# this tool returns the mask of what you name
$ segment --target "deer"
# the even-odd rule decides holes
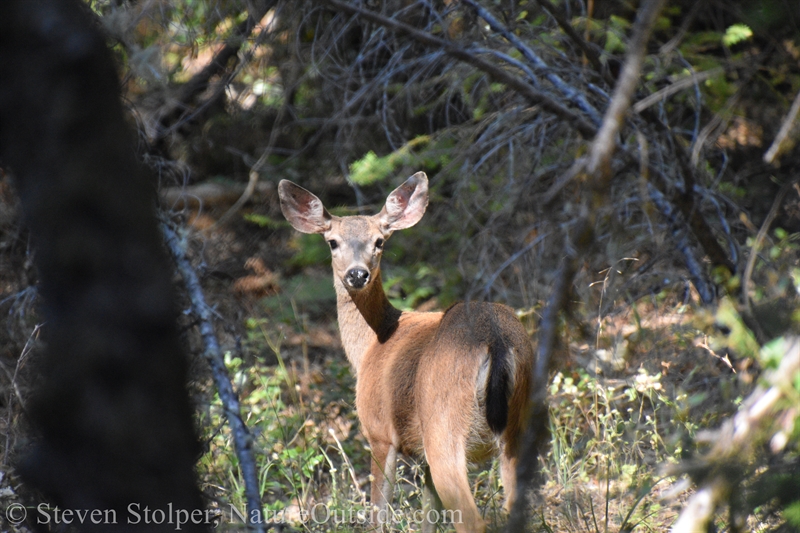
[[[360,425],[371,449],[371,502],[381,518],[392,501],[398,453],[424,459],[423,516],[429,518],[431,510],[448,509],[457,533],[482,533],[487,528],[471,493],[467,467],[500,455],[500,473],[505,495],[504,508],[509,512],[516,496],[516,463],[526,418],[534,354],[528,333],[511,308],[498,303],[472,302],[454,304],[442,312],[411,312],[398,310],[389,301],[382,284],[380,262],[385,243],[394,231],[408,228],[420,222],[428,206],[428,177],[419,171],[389,194],[381,211],[375,215],[331,216],[317,196],[288,180],[282,180],[278,187],[281,209],[288,222],[299,232],[323,235],[331,251],[341,342],[356,379],[355,402]],[[431,518],[423,522],[423,531],[435,531]]]

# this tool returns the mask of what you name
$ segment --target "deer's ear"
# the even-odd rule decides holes
[[[278,187],[281,209],[285,217],[295,229],[301,232],[310,234],[323,233],[329,230],[331,226],[331,216],[324,207],[320,199],[310,192],[288,180],[281,180]]]
[[[379,215],[382,227],[386,233],[410,227],[418,223],[424,214],[428,203],[428,180],[425,172],[417,172],[388,196],[385,204]]]

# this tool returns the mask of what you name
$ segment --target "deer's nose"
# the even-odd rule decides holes
[[[360,268],[352,268],[346,273],[345,278],[345,282],[352,288],[358,289],[362,288],[366,285],[369,280],[370,274],[366,269]]]

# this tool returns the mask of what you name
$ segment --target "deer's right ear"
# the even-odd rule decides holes
[[[285,217],[295,229],[303,233],[323,233],[329,230],[331,226],[331,216],[324,207],[320,199],[310,192],[288,180],[281,180],[278,187],[281,209]]]

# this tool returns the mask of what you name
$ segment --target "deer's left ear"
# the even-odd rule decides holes
[[[428,180],[425,172],[417,172],[388,196],[385,204],[379,215],[382,227],[385,233],[390,233],[396,230],[408,228],[418,223],[424,214],[428,203]]]

